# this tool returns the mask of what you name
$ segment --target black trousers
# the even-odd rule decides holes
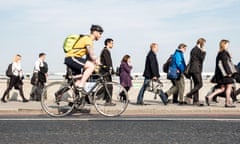
[[[120,95],[123,99],[124,100],[126,100],[126,96],[124,92],[121,92]],[[130,90],[130,87],[124,87],[127,92]]]
[[[44,83],[42,82],[37,82],[37,84],[32,86],[32,89],[30,94],[30,98],[31,100],[40,101],[41,99],[41,95],[44,87]]]
[[[107,102],[111,102],[111,99],[108,95],[106,90],[104,90],[103,94],[104,92],[104,98],[106,101]],[[113,88],[112,85],[107,85],[107,89],[110,95],[111,97],[112,95]],[[105,77],[105,80],[108,82],[112,82],[112,77],[110,73],[109,75]]]
[[[173,95],[173,103],[178,103],[178,92],[174,94]],[[175,81],[171,80],[173,86],[177,85],[175,83]]]
[[[2,99],[6,99],[4,98],[9,94],[10,90],[14,87],[15,89],[19,90],[20,96],[23,98],[21,99],[25,99],[23,91],[23,84],[21,79],[19,78],[21,77],[16,76],[12,76],[10,79],[9,85],[8,86],[3,95]]]
[[[193,98],[193,102],[199,102],[199,91],[202,87],[203,86],[202,77],[201,73],[191,73],[191,76],[194,84],[194,88],[187,94],[187,97],[192,98]]]

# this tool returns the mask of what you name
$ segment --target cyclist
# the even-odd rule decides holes
[[[84,90],[84,86],[87,80],[90,76],[94,70],[95,66],[96,65],[100,64],[99,59],[98,61],[97,57],[94,52],[93,46],[93,42],[98,40],[100,39],[103,32],[103,28],[99,25],[92,25],[90,29],[90,35],[86,35],[79,39],[79,41],[75,44],[74,48],[67,53],[66,52],[65,63],[66,65],[71,68],[75,76],[76,75],[82,75],[81,79],[76,80],[76,84],[78,87],[80,91],[85,92]],[[83,70],[83,68],[84,69],[84,73]]]

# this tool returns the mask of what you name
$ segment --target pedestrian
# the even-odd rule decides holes
[[[100,73],[104,74],[108,74],[106,75],[108,76],[104,77],[106,81],[111,82],[112,82],[112,74],[114,73],[112,59],[110,50],[113,48],[113,39],[109,38],[107,38],[104,42],[105,47],[103,49],[100,55],[100,61],[103,66],[100,70]],[[105,95],[104,99],[106,100],[106,105],[114,105],[111,101],[109,97],[108,95],[107,97],[107,93],[108,92],[104,91],[104,95]],[[113,89],[111,85],[110,85],[108,89],[111,95],[112,95],[112,91]]]
[[[21,65],[21,55],[17,54],[14,58],[13,63],[12,61],[11,69],[12,75],[10,77],[10,81],[7,88],[4,93],[1,99],[2,102],[6,103],[5,97],[9,94],[10,90],[14,87],[15,89],[19,90],[20,96],[22,97],[22,101],[24,102],[28,102],[28,100],[24,97],[23,88],[23,81],[21,81],[25,78],[24,77]]]
[[[210,101],[211,102],[214,95],[225,91],[226,95],[225,103],[225,107],[230,108],[232,108],[237,107],[231,103],[230,98],[231,100],[232,84],[234,83],[233,74],[234,74],[233,65],[231,60],[231,56],[228,50],[230,41],[224,39],[220,41],[219,46],[219,51],[216,58],[215,72],[213,81],[219,84],[219,88],[213,93],[210,95],[205,97],[205,98],[207,105],[210,105]]]
[[[131,57],[129,55],[125,55],[122,59],[120,66],[120,84],[125,88],[127,92],[129,91],[132,85],[132,81],[131,72],[132,68],[131,61]],[[126,101],[126,95],[125,97],[124,93],[122,93],[120,94],[124,101],[125,99]]]
[[[178,78],[174,79],[170,79],[172,80],[174,84],[168,91],[164,93],[166,96],[167,97],[178,92],[179,100],[179,105],[187,104],[184,102],[183,97],[185,86],[184,76],[183,73],[186,67],[184,56],[185,55],[183,55],[186,50],[187,46],[186,44],[181,43],[178,47],[178,48],[175,52],[172,57],[172,61],[170,67],[174,67],[177,71]]]
[[[144,77],[144,81],[142,87],[139,92],[137,99],[137,104],[140,105],[144,105],[143,99],[145,91],[151,79],[152,80],[156,80],[160,77],[159,70],[159,65],[157,60],[158,44],[156,43],[152,43],[150,46],[150,50],[147,55],[146,58],[145,63],[145,67],[143,75]]]
[[[35,63],[33,72],[31,80],[32,88],[30,95],[30,100],[40,101],[41,99],[42,90],[47,80],[48,66],[46,62],[45,63],[46,55],[45,53],[40,53],[39,56],[38,60]]]
[[[186,98],[188,101],[192,101],[193,98],[193,104],[196,105],[200,105],[199,100],[199,90],[202,88],[203,84],[202,79],[202,75],[203,63],[206,55],[206,51],[205,46],[206,40],[203,38],[199,38],[197,41],[196,45],[191,51],[190,56],[189,67],[190,65],[189,72],[189,73],[193,81],[194,85],[193,89],[188,93],[186,94]]]
[[[168,73],[170,64],[171,64],[172,59],[172,55],[170,55],[170,56],[167,60],[163,65],[163,72]],[[178,104],[179,103],[178,98],[178,90],[177,92],[173,94],[172,104],[173,103],[174,104]],[[172,85],[176,85],[175,84],[174,80],[171,80]]]

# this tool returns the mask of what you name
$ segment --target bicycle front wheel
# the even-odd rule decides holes
[[[97,111],[104,116],[113,117],[121,115],[126,109],[128,105],[129,101],[128,100],[128,94],[124,87],[122,87],[119,83],[113,82],[107,82],[98,87],[94,95],[94,105]]]
[[[73,90],[69,84],[65,82],[53,82],[46,86],[43,90],[41,100],[41,105],[44,111],[51,116],[56,117],[62,117],[67,115],[72,112],[72,111],[74,107],[75,94]]]

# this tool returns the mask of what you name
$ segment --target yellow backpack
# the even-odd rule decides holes
[[[71,34],[73,35],[70,35],[67,37],[66,38],[63,45],[63,49],[65,53],[66,53],[73,49],[86,49],[84,48],[74,48],[74,47],[81,38],[85,36],[86,35],[79,34],[81,35],[75,34]]]

